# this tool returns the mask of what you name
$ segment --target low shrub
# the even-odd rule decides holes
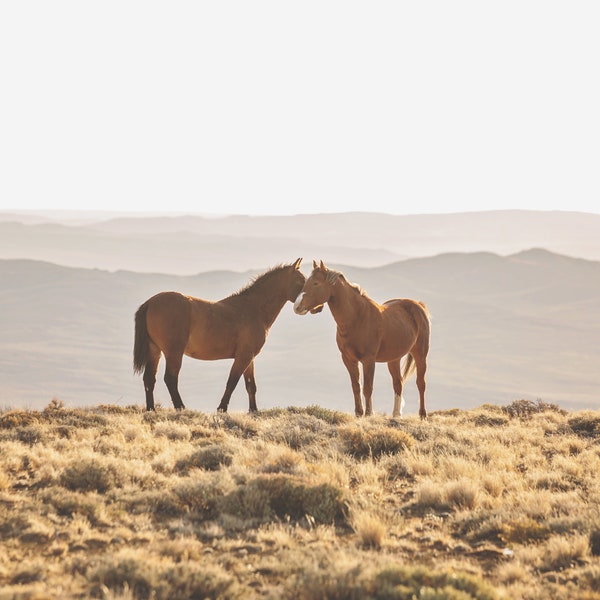
[[[197,468],[212,471],[218,470],[223,466],[227,466],[231,465],[233,458],[233,452],[228,448],[221,444],[212,444],[194,452],[190,455],[178,461],[175,466],[177,470],[186,472],[193,468]]]
[[[367,430],[361,428],[356,426],[348,426],[339,429],[339,435],[346,453],[357,459],[373,458],[375,459],[388,454],[394,454],[412,448],[415,441],[413,437],[409,434],[400,430],[389,427]]]
[[[484,426],[491,427],[500,427],[505,425],[509,422],[509,418],[503,415],[497,415],[486,413],[480,413],[474,417],[473,422],[476,426],[480,427]]]
[[[567,420],[567,422],[572,431],[579,436],[584,437],[595,437],[600,436],[600,416],[596,413],[592,413],[590,412],[577,415]]]
[[[39,423],[39,414],[30,411],[22,410],[11,410],[0,415],[0,429],[14,429],[18,427],[26,427],[34,424]]]
[[[217,516],[221,509],[223,497],[231,492],[235,485],[228,472],[220,471],[201,473],[202,476],[190,477],[181,481],[173,488],[173,492],[184,509],[193,513],[198,519],[205,520]]]
[[[144,557],[122,553],[114,558],[106,557],[95,567],[90,568],[85,576],[93,584],[96,597],[101,597],[101,591],[103,587],[116,592],[122,592],[127,589],[131,591],[135,599],[145,600],[154,596],[153,591],[161,581],[160,573],[156,570],[156,565],[149,561]]]
[[[513,401],[510,405],[502,407],[503,411],[511,417],[528,418],[535,414],[548,411],[557,412],[561,414],[566,414],[566,412],[557,405],[544,402],[540,400],[532,401],[523,399]]]
[[[378,572],[371,582],[371,597],[377,600],[382,600],[390,598],[426,598],[432,600],[496,600],[498,596],[493,587],[478,576],[454,571],[450,572],[429,569],[424,567],[391,567]]]
[[[91,409],[80,408],[74,409],[61,409],[55,409],[45,410],[42,414],[45,422],[60,425],[72,426],[77,428],[88,429],[92,428],[99,429],[98,433],[103,433],[100,429],[107,428],[105,433],[110,433],[109,426],[110,422],[108,417],[100,413],[95,412]]]
[[[591,554],[594,556],[600,556],[600,528],[593,528],[591,532],[589,537]]]
[[[83,516],[89,520],[92,524],[96,524],[100,520],[102,511],[104,505],[99,500],[96,494],[92,493],[85,494],[80,492],[72,492],[60,487],[52,487],[45,492],[42,496],[43,503],[54,508],[57,514],[61,516],[72,517],[79,515]]]
[[[185,562],[171,566],[161,573],[162,581],[154,591],[153,597],[157,600],[223,599],[231,600],[248,598],[248,590],[239,585],[235,575],[215,566],[209,566],[192,562]]]
[[[18,441],[24,444],[32,446],[43,441],[45,436],[44,431],[39,425],[32,425],[30,426],[18,427],[15,431],[15,436]]]
[[[70,466],[66,467],[60,476],[60,483],[69,490],[76,491],[96,491],[100,493],[104,493],[113,488],[122,484],[121,475],[118,469],[115,465],[108,463],[104,463],[94,458],[89,459],[75,460]]]
[[[296,478],[284,475],[262,475],[240,486],[223,500],[223,511],[244,518],[270,519],[274,518],[298,520],[307,516],[311,517],[316,523],[323,524],[346,521],[346,498],[343,490],[327,483],[312,485]]]
[[[504,523],[501,527],[500,537],[505,544],[513,544],[517,543],[522,544],[539,542],[545,540],[551,536],[552,532],[551,528],[546,523],[540,523],[533,519],[529,518],[525,518],[518,520],[514,520]]]
[[[588,536],[580,534],[571,536],[554,536],[547,541],[544,548],[537,566],[541,572],[560,571],[578,564],[585,562],[589,554],[589,540]]]
[[[293,600],[360,600],[367,598],[374,600],[400,600],[416,598],[431,600],[495,600],[499,597],[491,585],[475,575],[453,571],[449,572],[421,567],[416,568],[392,566],[371,574],[364,572],[358,565],[344,570],[337,569],[333,567],[317,571],[309,570],[296,576],[288,585],[286,598]]]
[[[332,410],[315,405],[311,405],[303,409],[297,409],[291,408],[289,412],[301,412],[319,419],[330,425],[338,425],[348,423],[354,420],[354,417],[347,413]]]
[[[185,515],[188,507],[183,504],[177,494],[169,490],[150,490],[139,492],[122,497],[122,504],[128,513],[138,514],[147,513],[152,515],[157,518],[164,517],[173,518]]]

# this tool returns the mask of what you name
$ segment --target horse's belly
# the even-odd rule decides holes
[[[391,343],[382,342],[377,354],[377,362],[388,362],[399,359],[406,355],[412,347],[413,343],[401,343],[397,342]]]
[[[210,345],[195,342],[194,340],[190,340],[185,350],[185,354],[192,358],[202,360],[216,360],[232,358],[234,357],[234,349],[231,344],[224,342],[214,342]]]

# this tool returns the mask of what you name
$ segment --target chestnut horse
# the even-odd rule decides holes
[[[336,341],[344,364],[349,372],[355,403],[355,415],[363,416],[359,375],[359,361],[363,369],[363,389],[366,415],[372,415],[372,400],[373,382],[376,362],[386,362],[393,382],[394,396],[393,416],[401,416],[404,403],[402,392],[403,381],[416,369],[417,373],[416,381],[420,397],[419,417],[426,418],[425,399],[425,386],[426,358],[429,350],[430,328],[430,316],[424,303],[409,299],[392,299],[381,305],[374,301],[358,286],[348,282],[342,273],[328,268],[321,261],[319,265],[313,260],[313,269],[294,305],[294,311],[300,315],[320,312],[327,302],[337,325]],[[403,372],[401,374],[400,361],[407,354]]]
[[[135,315],[134,372],[143,374],[147,410],[154,410],[154,390],[158,365],[162,352],[166,362],[164,379],[175,409],[185,408],[178,390],[178,378],[184,355],[203,360],[234,359],[218,410],[226,413],[232,393],[243,373],[249,400],[249,411],[257,411],[254,360],[264,345],[270,328],[287,301],[293,302],[303,287],[306,278],[299,269],[302,259],[298,258],[294,263],[275,267],[256,278],[240,291],[216,302],[183,295],[177,292],[167,291],[156,294],[141,305]]]

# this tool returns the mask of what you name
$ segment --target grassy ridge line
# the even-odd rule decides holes
[[[520,401],[506,407],[483,406],[475,410],[436,412],[425,423],[414,417],[396,420],[381,416],[360,419],[318,407],[267,410],[255,416],[236,413],[221,415],[163,410],[148,414],[135,407],[100,406],[90,409],[66,409],[57,400],[42,411],[7,410],[0,413],[0,598],[104,598],[108,600],[142,598],[286,598],[304,600],[343,598],[531,598],[600,598],[600,520],[597,509],[600,499],[600,411],[569,413],[552,405]]]

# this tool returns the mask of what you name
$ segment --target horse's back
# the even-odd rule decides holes
[[[156,294],[149,299],[146,303],[148,306],[148,311],[154,314],[159,315],[167,314],[173,311],[179,312],[188,310],[191,298],[190,297],[175,291],[164,291]]]
[[[382,306],[382,313],[385,321],[412,323],[419,329],[429,328],[430,318],[429,310],[424,302],[408,298],[396,298],[386,301]]]

